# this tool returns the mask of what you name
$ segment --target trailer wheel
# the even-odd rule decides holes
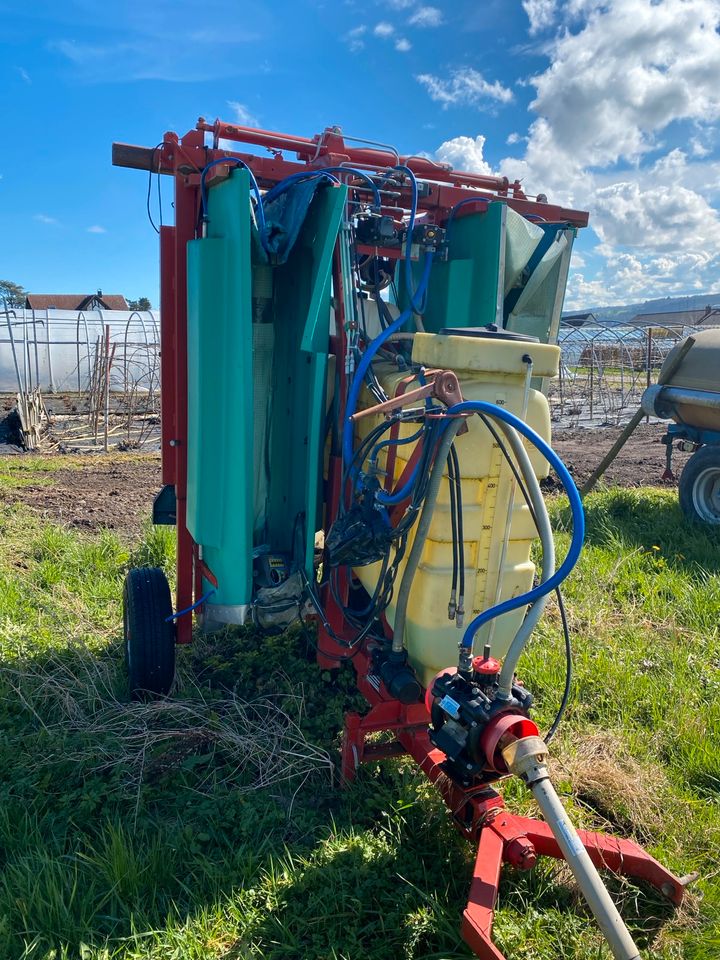
[[[702,447],[692,455],[684,467],[679,482],[679,499],[682,510],[690,519],[715,525],[720,524],[720,446],[711,445]]]
[[[123,614],[125,654],[130,693],[137,700],[149,696],[163,696],[169,693],[175,676],[175,629],[173,621],[166,619],[172,615],[172,603],[168,580],[160,568],[141,567],[130,570],[126,576],[123,594]]]

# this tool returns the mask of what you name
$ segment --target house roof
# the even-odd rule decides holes
[[[27,293],[25,307],[29,309],[58,309],[76,311],[88,309],[123,310],[129,310],[129,306],[123,295],[107,295],[99,291],[93,294],[37,294]]]
[[[577,327],[585,325],[587,323],[597,323],[597,319],[592,312],[584,312],[582,313],[573,313],[563,314],[561,318],[562,322]]]
[[[714,323],[720,323],[720,309],[709,306],[696,309],[664,312],[636,314],[630,322],[636,325],[650,326],[655,325],[659,326],[674,325],[689,325],[707,322]]]

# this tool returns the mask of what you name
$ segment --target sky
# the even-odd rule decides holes
[[[36,0],[32,3],[0,2],[0,98],[3,120],[0,144],[0,275],[34,292],[107,292],[159,300],[158,240],[146,214],[147,174],[110,166],[113,140],[153,147],[168,129],[183,134],[203,115],[309,137],[336,123],[346,134],[394,144],[401,153],[424,153],[462,169],[521,177],[526,192],[590,212],[590,225],[576,241],[565,307],[575,309],[720,290],[720,0],[434,0],[433,5],[417,0],[125,0]],[[164,217],[170,213],[171,183],[163,177]],[[157,194],[153,183],[153,213],[157,220]]]

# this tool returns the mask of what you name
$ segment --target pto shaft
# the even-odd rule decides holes
[[[545,763],[548,748],[539,737],[527,737],[509,743],[501,748],[503,757],[509,770],[527,783],[570,868],[581,891],[608,943],[616,960],[640,960],[640,953],[567,814],[550,780]]]

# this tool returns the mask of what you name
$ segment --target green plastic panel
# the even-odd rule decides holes
[[[332,256],[347,194],[344,186],[318,189],[286,264],[269,267],[250,222],[248,173],[240,169],[208,190],[208,236],[188,244],[188,528],[219,583],[211,604],[239,606],[252,602],[253,548],[266,544],[274,551],[291,553],[296,549],[299,517],[305,534],[302,559],[309,576],[312,571],[315,533],[322,494],[322,449],[324,434]],[[259,336],[271,323],[273,331]]]
[[[209,237],[188,243],[188,486],[187,523],[194,540],[203,547],[204,559],[219,581],[213,603],[238,605],[250,602],[252,589],[252,543],[253,499],[252,414],[253,394],[250,255],[249,180],[246,170],[239,170],[209,191]]]
[[[322,475],[321,470],[330,312],[330,278],[333,252],[346,198],[346,187],[320,189],[314,199],[295,245],[286,263],[274,269],[276,339],[272,386],[273,404],[270,449],[270,490],[268,524],[269,543],[272,549],[286,551],[291,548],[292,532],[300,515],[304,515],[306,573],[311,575],[314,549],[314,534],[317,528]]]
[[[485,211],[455,218],[450,227],[448,259],[444,261],[436,260],[432,265],[426,309],[423,315],[425,331],[435,333],[445,327],[485,326],[497,322],[499,312],[501,323],[505,246],[505,227],[507,207],[503,202],[492,202]],[[407,298],[403,273],[406,267],[399,265],[398,286],[400,293],[400,306],[405,309]],[[423,258],[422,254],[420,260],[413,263],[413,275],[415,286],[419,282]]]

